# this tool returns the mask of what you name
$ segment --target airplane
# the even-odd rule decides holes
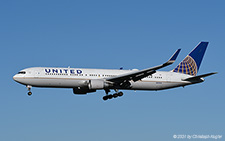
[[[16,75],[12,76],[15,81],[26,86],[28,90],[29,97],[32,93],[30,88],[34,87],[62,88],[72,88],[74,94],[83,95],[94,92],[98,90],[104,90],[106,94],[103,98],[103,100],[106,100],[123,96],[123,92],[118,90],[161,90],[168,89],[190,85],[203,82],[205,77],[218,73],[214,72],[201,75],[197,75],[199,69],[208,44],[208,42],[200,42],[179,64],[173,70],[169,71],[156,71],[174,63],[181,50],[182,49],[178,49],[167,62],[157,66],[141,70],[135,69],[131,70],[115,69],[95,69],[73,68],[41,67],[37,67],[27,68],[20,71]],[[109,94],[111,89],[116,92],[113,94]]]

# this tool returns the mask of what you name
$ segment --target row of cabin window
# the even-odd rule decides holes
[[[162,77],[155,76],[154,78],[158,78],[162,79]],[[152,78],[152,76],[148,76],[147,78]]]
[[[67,75],[69,74],[59,73],[46,73],[46,75]],[[81,76],[87,76],[87,74],[83,75],[85,74],[72,74],[70,75]],[[102,75],[104,78],[104,76],[107,77],[112,77],[117,75]],[[93,74],[89,74],[89,76],[99,76],[101,75]]]
[[[46,73],[46,75],[67,75],[69,74],[61,73]],[[102,75],[104,78],[104,76],[107,77],[113,77],[117,75]],[[73,74],[71,75],[80,76],[85,76],[82,74]],[[89,74],[89,76],[99,76],[101,75],[93,74]],[[156,77],[154,78],[158,78],[162,79],[162,77]],[[148,76],[148,78],[152,78],[152,76]],[[84,75],[87,76],[87,74]]]
[[[154,78],[158,78],[162,79],[162,77],[156,77]]]
[[[104,76],[107,77],[113,77],[117,75],[103,75],[104,78]]]
[[[67,75],[69,74],[61,73],[46,73],[46,75]]]
[[[117,75],[102,75],[103,78],[104,77],[113,77]],[[89,74],[89,76],[101,76],[100,74],[96,75],[98,74]]]
[[[83,76],[85,75],[83,74],[69,74],[72,75],[79,76]],[[85,74],[86,77],[88,75],[86,74]]]

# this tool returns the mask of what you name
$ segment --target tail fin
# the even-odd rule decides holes
[[[194,50],[192,50],[190,54],[186,56],[182,62],[174,69],[171,71],[179,73],[188,74],[194,76],[196,76],[199,69],[204,55],[207,47],[208,46],[208,42],[200,42]]]

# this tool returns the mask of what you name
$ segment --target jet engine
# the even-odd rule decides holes
[[[101,89],[107,88],[110,85],[106,83],[105,82],[103,79],[91,79],[93,80],[81,81],[80,84],[81,87],[73,88],[73,93],[76,94],[85,94],[93,92],[96,92],[96,90]]]

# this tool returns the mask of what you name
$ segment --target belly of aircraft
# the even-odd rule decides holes
[[[163,82],[156,82],[152,81],[151,83],[151,81],[147,82],[143,82],[142,80],[142,82],[138,81],[139,82],[132,83],[132,85],[131,89],[136,90],[160,90],[172,88],[182,86],[186,84],[179,82],[170,82],[172,81],[165,82],[167,81]]]
[[[19,81],[24,84],[29,85],[36,87],[52,87],[65,88],[69,88],[80,87],[84,84],[86,80],[82,80],[70,79],[53,79],[37,78],[27,78]]]

